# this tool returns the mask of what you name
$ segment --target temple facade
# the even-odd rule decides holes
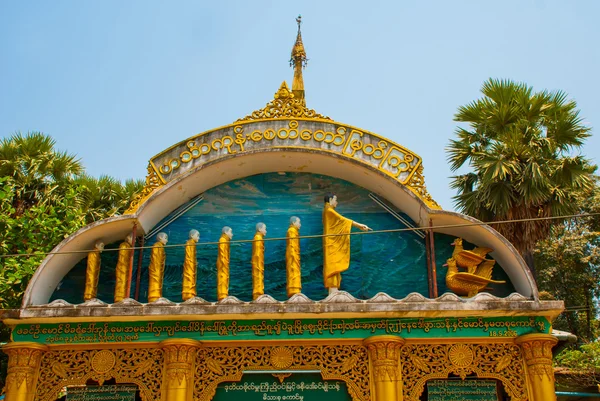
[[[551,351],[557,340],[552,334],[552,322],[564,307],[561,301],[540,301],[534,279],[516,249],[491,227],[461,213],[442,210],[425,189],[423,160],[413,152],[377,134],[336,121],[307,107],[302,74],[306,58],[299,25],[291,57],[294,73],[291,89],[284,81],[266,106],[228,125],[195,135],[150,158],[145,187],[125,214],[91,224],[62,241],[40,265],[26,290],[21,309],[1,313],[0,317],[12,329],[11,342],[2,348],[9,355],[6,401],[103,400],[183,401],[270,400],[387,401],[514,400],[545,401],[555,399]]]

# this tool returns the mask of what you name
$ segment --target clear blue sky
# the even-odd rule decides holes
[[[167,147],[197,133],[230,123],[267,103],[283,79],[291,83],[292,71],[288,62],[296,31],[295,16],[303,14],[303,41],[310,61],[304,77],[308,106],[339,121],[386,136],[423,156],[427,188],[444,208],[452,209],[449,171],[444,150],[456,127],[452,117],[458,107],[478,97],[481,85],[489,76],[524,81],[537,89],[564,90],[577,102],[586,123],[600,131],[600,1],[243,1],[4,1],[0,2],[0,136],[36,130],[52,135],[60,148],[79,155],[91,175],[109,174],[121,179],[145,177],[147,160]],[[596,135],[587,141],[583,153],[600,164],[600,141]]]

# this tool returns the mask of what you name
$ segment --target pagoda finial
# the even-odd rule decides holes
[[[297,38],[291,53],[290,65],[294,67],[294,76],[292,84],[292,92],[295,98],[301,100],[304,105],[305,103],[305,96],[302,70],[306,65],[308,60],[304,48],[301,35],[301,14],[296,19],[298,26]]]

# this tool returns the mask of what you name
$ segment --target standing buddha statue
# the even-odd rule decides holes
[[[219,302],[228,296],[229,284],[229,274],[230,252],[230,241],[233,236],[232,229],[226,225],[222,230],[222,234],[219,240],[217,262],[217,298]]]
[[[127,276],[130,263],[131,253],[133,252],[132,245],[132,236],[130,233],[119,246],[118,257],[115,273],[115,280],[114,302],[116,303],[122,301],[126,295],[128,278]]]
[[[328,289],[330,294],[335,292],[339,289],[341,282],[341,273],[348,269],[350,261],[350,233],[353,226],[363,231],[370,231],[369,227],[365,225],[344,217],[335,210],[338,203],[336,194],[330,193],[324,197],[324,207],[322,215],[323,223],[323,264],[324,286]]]
[[[88,301],[97,297],[97,289],[100,269],[101,261],[100,254],[104,248],[104,243],[100,242],[96,242],[94,250],[88,253],[87,258],[87,262],[86,277],[84,295],[84,301]]]
[[[299,230],[301,227],[301,223],[300,218],[293,216],[290,219],[290,225],[287,231],[286,263],[287,283],[287,293],[288,297],[301,292],[301,275],[300,252],[300,247]]]
[[[199,241],[200,234],[198,230],[192,229],[189,233],[189,238],[186,243],[183,267],[182,290],[182,299],[185,301],[194,297],[197,295],[196,287],[197,277],[196,243]]]
[[[257,223],[256,228],[256,232],[252,244],[252,260],[251,258],[252,272],[253,291],[252,295],[254,301],[260,296],[264,294],[264,261],[265,247],[263,239],[267,232],[265,223]]]
[[[153,302],[162,297],[162,292],[164,273],[166,258],[164,246],[168,243],[168,237],[166,233],[161,232],[157,234],[157,242],[152,247],[149,268],[148,267],[149,275],[148,302]]]

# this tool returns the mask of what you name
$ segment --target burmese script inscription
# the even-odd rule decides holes
[[[201,340],[219,340],[226,341],[237,340],[310,338],[314,339],[349,338],[364,338],[375,335],[395,335],[407,338],[440,337],[514,337],[531,333],[548,333],[550,326],[548,321],[542,317],[513,317],[509,318],[449,318],[427,319],[423,318],[379,319],[317,319],[295,320],[229,320],[207,321],[151,321],[62,323],[56,324],[18,324],[13,332],[13,341],[28,341],[49,344],[133,342],[142,341],[160,341],[171,338],[187,338]]]
[[[498,401],[497,384],[495,380],[434,380],[427,383],[428,401]]]

